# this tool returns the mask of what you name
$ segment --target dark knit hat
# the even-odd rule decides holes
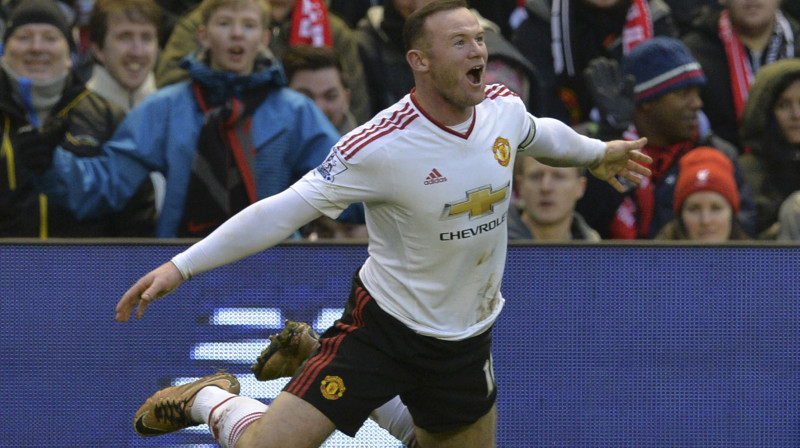
[[[724,154],[718,150],[710,147],[698,147],[685,154],[679,161],[679,172],[675,187],[673,207],[675,215],[678,216],[684,202],[688,196],[697,191],[712,191],[720,194],[730,203],[736,214],[739,210],[740,199],[737,185],[734,176],[734,166],[730,159]]]
[[[692,55],[690,51],[679,39],[657,36],[636,46],[623,60],[623,73],[633,75],[636,81],[634,92],[638,103],[649,101],[681,88],[705,84],[706,79],[699,63]]]
[[[54,0],[25,0],[12,10],[6,25],[6,29],[3,38],[3,43],[6,43],[9,37],[15,30],[21,26],[31,24],[49,24],[59,29],[70,44],[72,43],[69,24],[64,14]]]

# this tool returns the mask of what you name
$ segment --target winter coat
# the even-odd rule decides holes
[[[585,195],[578,202],[576,210],[581,213],[591,227],[597,230],[604,239],[611,238],[610,225],[626,195],[632,194],[633,190],[625,194],[619,193],[604,181],[600,180],[593,176],[587,176],[588,182]],[[730,158],[735,168],[734,176],[736,180],[741,200],[739,215],[739,220],[743,228],[748,235],[753,236],[755,232],[755,220],[756,208],[753,194],[744,178],[737,159],[737,152],[735,146],[715,135],[709,131],[703,135],[694,143],[694,147],[707,146],[718,149]],[[665,225],[674,219],[673,203],[675,184],[677,179],[679,168],[678,160],[674,160],[672,166],[665,170],[660,182],[654,186],[654,205],[653,216],[647,238],[654,238]]]
[[[778,215],[781,204],[791,193],[800,189],[800,145],[791,145],[785,139],[776,121],[773,111],[779,96],[792,82],[800,80],[800,59],[787,59],[778,61],[763,68],[758,74],[750,92],[745,108],[741,125],[741,134],[742,144],[751,151],[742,155],[739,159],[745,179],[753,191],[757,207],[756,231],[759,235],[778,220]]]
[[[122,236],[149,237],[153,235],[155,216],[152,184],[148,182],[130,192],[130,206],[118,213],[98,214],[90,218],[83,216],[76,218],[69,209],[55,202],[41,192],[36,185],[38,176],[19,163],[19,154],[27,149],[14,146],[14,136],[20,128],[30,125],[29,118],[19,96],[16,84],[4,71],[0,70],[0,118],[2,125],[2,149],[0,153],[0,163],[3,167],[0,171],[0,237],[117,237]],[[56,152],[67,154],[76,161],[100,154],[102,143],[111,137],[124,115],[123,111],[100,96],[90,91],[74,76],[69,76],[60,100],[52,109],[50,118],[65,117],[69,122],[68,131]]]
[[[556,74],[552,49],[551,20],[551,0],[528,0],[525,5],[528,16],[513,33],[511,41],[530,62],[538,69],[541,86],[542,97],[537,103],[541,105],[541,115],[556,118],[570,125],[574,125],[588,120],[593,103],[582,73],[591,60],[601,56],[611,58],[621,63],[623,54],[620,36],[630,2],[624,2],[618,7],[607,9],[590,8],[577,1],[572,2],[571,29],[573,57],[575,64],[575,75],[571,76],[566,73]],[[672,20],[670,8],[661,0],[649,0],[654,35],[677,37],[677,30]]]
[[[150,171],[162,172],[166,178],[166,196],[156,229],[156,237],[175,237],[186,205],[187,191],[204,116],[188,80],[161,89],[147,98],[127,115],[112,138],[103,145],[103,154],[99,157],[80,159],[65,151],[56,151],[53,168],[44,175],[44,187],[81,217],[92,216],[123,207],[136,189],[148,176]],[[219,98],[210,105],[217,106],[228,97],[242,98],[250,88],[269,87],[269,93],[253,114],[252,137],[255,148],[255,166],[251,167],[254,173],[258,198],[264,198],[281,192],[307,172],[320,164],[338,139],[338,133],[310,99],[288,88],[282,67],[271,59],[265,68],[245,77],[211,69],[191,55],[183,62],[192,79],[200,82]]]
[[[701,95],[704,105],[703,109],[708,117],[711,127],[717,135],[737,146],[741,153],[743,149],[739,136],[739,125],[734,104],[730,71],[725,48],[719,36],[718,22],[720,15],[720,10],[707,8],[695,20],[692,24],[692,29],[685,34],[682,39],[702,67],[708,81],[701,89]],[[795,56],[800,55],[800,24],[789,17],[789,22],[794,35]]]

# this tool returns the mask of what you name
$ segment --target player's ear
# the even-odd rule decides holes
[[[424,72],[428,70],[428,60],[423,50],[413,49],[407,52],[406,57],[408,63],[413,71],[420,72]]]

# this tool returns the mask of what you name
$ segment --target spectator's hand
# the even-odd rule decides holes
[[[642,178],[651,176],[651,171],[642,164],[652,164],[652,158],[638,151],[647,143],[646,137],[633,141],[618,140],[607,142],[607,148],[603,159],[595,166],[590,169],[591,173],[598,178],[606,181],[620,193],[625,193],[626,189],[620,180],[629,181],[636,185],[641,184]]]
[[[633,118],[635,107],[635,98],[634,93],[635,79],[632,75],[622,76],[617,61],[609,58],[600,57],[592,60],[584,72],[584,76],[593,101],[598,110],[601,119],[600,124],[602,136],[618,136],[628,128]]]
[[[54,150],[63,140],[66,134],[70,124],[68,118],[54,117],[45,123],[45,125],[41,131],[34,127],[28,126],[21,128],[16,135],[12,137],[12,145],[14,148],[17,159],[21,165],[26,167],[35,173],[40,174],[47,170],[52,164]]]
[[[177,267],[170,261],[162,265],[149,273],[140,279],[132,286],[128,290],[123,296],[118,303],[115,310],[115,320],[121,322],[127,321],[136,307],[136,319],[141,318],[145,310],[149,304],[157,299],[162,297],[180,286],[184,280],[181,273]]]

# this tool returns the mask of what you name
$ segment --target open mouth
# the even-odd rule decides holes
[[[232,47],[229,51],[232,55],[239,56],[243,54],[244,54],[244,48],[242,47],[237,47]]]
[[[482,78],[484,71],[484,65],[478,65],[470,69],[467,73],[467,78],[473,85],[477,85],[481,84]]]

